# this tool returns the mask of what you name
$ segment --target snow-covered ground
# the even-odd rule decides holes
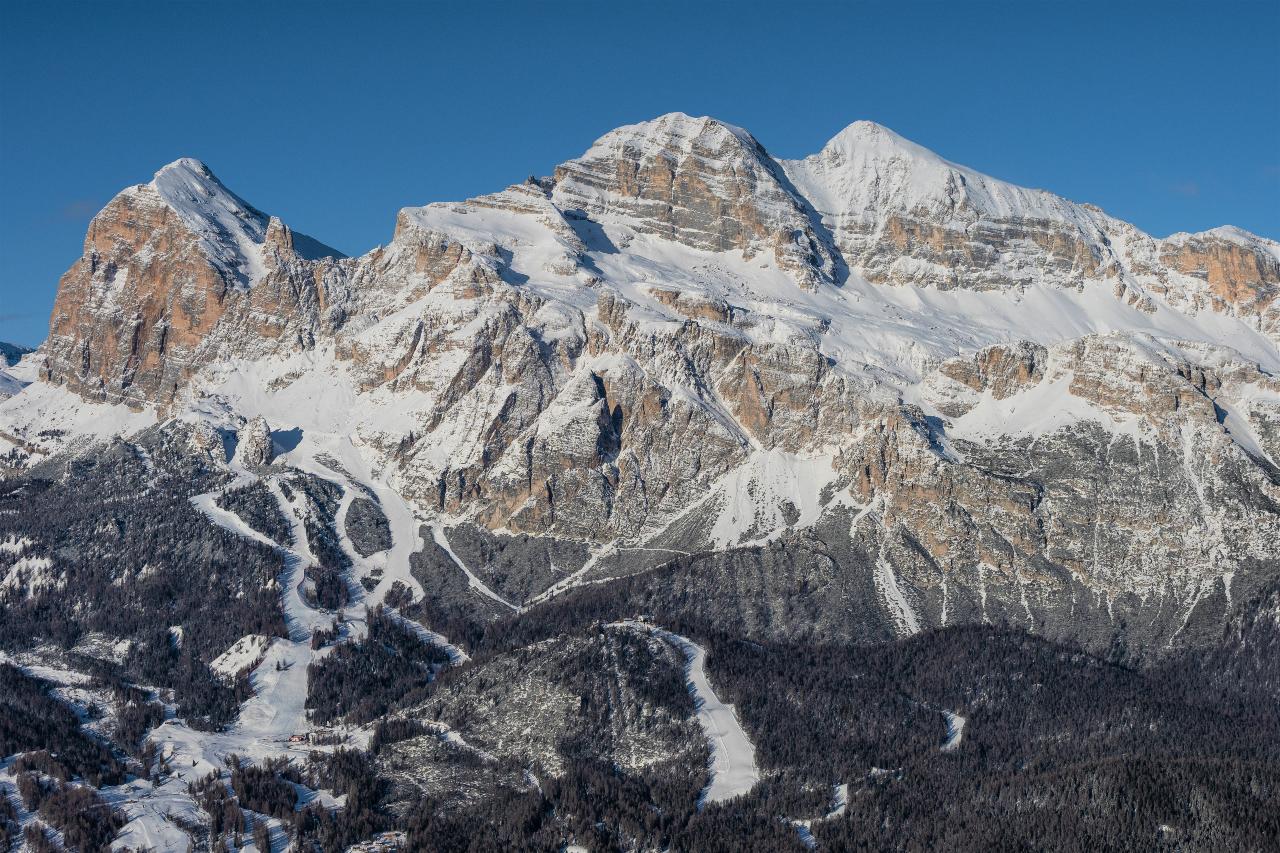
[[[210,663],[210,667],[215,673],[231,679],[238,677],[241,673],[253,668],[262,660],[271,642],[269,637],[257,634],[244,636]]]
[[[946,722],[946,736],[941,747],[942,751],[950,752],[958,749],[961,743],[965,726],[967,722],[967,718],[949,710],[943,710],[943,714]]]
[[[847,808],[849,788],[847,782],[832,786],[832,797],[830,810],[824,815],[815,819],[795,819],[790,821],[796,830],[800,841],[809,849],[816,849],[820,846],[812,831],[813,824],[837,818],[844,814]]]
[[[828,819],[841,816],[846,811],[848,804],[849,787],[847,783],[841,783],[833,786],[832,807],[824,819]]]
[[[711,686],[705,670],[706,652],[702,647],[687,638],[644,622],[626,620],[615,624],[651,633],[678,648],[686,657],[686,675],[690,692],[694,695],[698,720],[711,746],[711,782],[701,795],[700,803],[725,802],[748,792],[760,781],[760,773],[756,763],[755,748],[739,722],[734,707],[721,701]]]

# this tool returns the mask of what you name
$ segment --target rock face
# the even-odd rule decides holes
[[[1101,281],[1112,282],[1118,297],[1149,311],[1155,294],[1180,308],[1205,309],[1244,316],[1274,339],[1280,330],[1280,313],[1274,305],[1280,292],[1280,260],[1275,243],[1231,227],[1157,240],[1091,206],[1076,204],[1045,191],[1016,187],[949,162],[872,122],[855,122],[814,156],[782,164],[788,177],[818,211],[848,265],[872,282],[982,291],[1027,287],[1046,279],[1059,286],[1082,288]]]
[[[238,434],[235,455],[235,461],[244,466],[251,467],[269,464],[275,456],[270,429],[265,419],[260,416],[250,420]]]
[[[620,128],[599,139],[585,155],[556,168],[551,195],[559,209],[593,215],[621,212],[639,232],[662,236],[690,246],[713,251],[739,250],[747,260],[765,249],[772,251],[778,266],[794,274],[801,285],[811,289],[834,280],[836,264],[833,252],[815,226],[808,203],[792,191],[780,167],[747,131],[707,118],[696,119],[680,114],[670,114],[651,122]]]
[[[120,192],[91,222],[81,258],[62,278],[51,318],[44,375],[90,398],[135,404],[168,401],[204,364],[267,349],[262,343],[280,341],[291,347],[308,346],[322,320],[324,298],[317,282],[335,260],[307,261],[295,251],[293,234],[278,220],[266,217],[229,192],[201,162],[181,159],[159,171],[151,183]]]
[[[749,133],[713,120],[675,114],[613,131],[547,177],[473,200],[401,210],[390,245],[346,259],[243,203],[196,161],[179,161],[116,197],[91,223],[83,256],[61,280],[40,384],[165,415],[192,411],[234,430],[234,418],[266,416],[278,428],[345,437],[402,495],[439,524],[559,540],[594,556],[511,579],[511,594],[526,602],[565,585],[646,571],[683,555],[707,553],[723,582],[705,595],[735,598],[725,584],[757,577],[755,604],[803,599],[810,622],[834,632],[908,634],[932,625],[1005,620],[1101,646],[1120,636],[1153,650],[1219,633],[1225,612],[1280,573],[1280,244],[1230,228],[1157,240],[1093,207],[1004,183],[949,162],[877,125],[858,121],[806,160],[775,161]],[[270,462],[270,435],[260,418],[240,436],[244,464]],[[475,545],[478,577],[510,579],[492,547]],[[770,612],[760,622],[788,635],[800,617]],[[856,593],[861,629],[840,616]]]

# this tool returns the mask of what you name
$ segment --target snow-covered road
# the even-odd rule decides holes
[[[511,602],[494,591],[471,571],[453,550],[448,541],[443,525],[435,524],[432,528],[433,539],[440,548],[445,551],[458,568],[465,574],[471,589],[519,613],[523,608]]]

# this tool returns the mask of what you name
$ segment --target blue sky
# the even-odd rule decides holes
[[[1156,235],[1229,223],[1278,239],[1280,230],[1280,2],[1093,2],[697,3],[379,3],[43,3],[0,0],[0,339],[34,344],[43,339],[58,278],[79,255],[88,220],[115,193],[182,155],[199,157],[248,202],[351,254],[389,240],[398,208],[490,192],[577,155],[609,128],[675,110],[711,115],[748,128],[776,156],[805,156],[854,119],[873,119],[953,160],[1003,178],[1092,202]]]

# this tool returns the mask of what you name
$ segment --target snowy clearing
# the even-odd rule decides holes
[[[951,711],[943,710],[943,714],[946,722],[946,736],[940,750],[948,752],[958,749],[961,743],[965,726],[967,722],[967,718]]]

